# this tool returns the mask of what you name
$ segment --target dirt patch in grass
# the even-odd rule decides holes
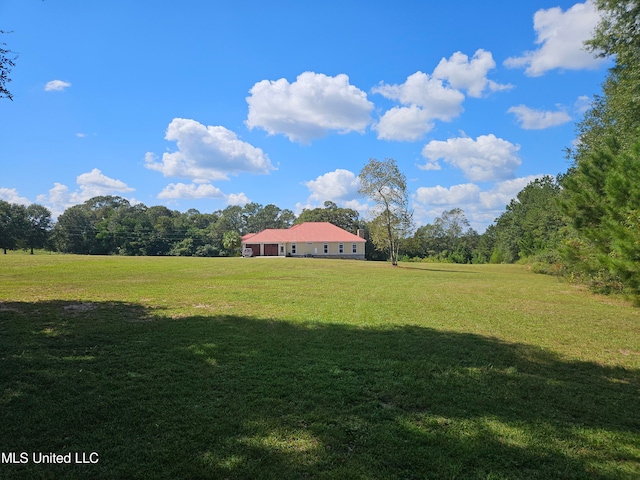
[[[96,305],[92,303],[88,302],[84,303],[72,304],[63,307],[65,311],[70,312],[84,312],[91,311],[96,309]]]

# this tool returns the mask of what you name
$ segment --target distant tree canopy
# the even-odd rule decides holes
[[[552,176],[545,176],[531,182],[507,205],[506,210],[495,222],[495,260],[508,263],[535,255],[557,247],[560,240],[560,232],[566,221],[560,210],[558,202],[562,188]]]
[[[263,206],[256,203],[249,203],[243,207],[231,206],[211,214],[203,214],[193,209],[183,213],[160,206],[147,207],[141,204],[131,205],[127,200],[120,197],[107,196],[93,198],[81,204],[69,208],[60,216],[54,230],[53,240],[56,248],[61,251],[71,253],[96,254],[210,256],[238,254],[239,239],[242,234],[259,231],[268,228],[288,228],[296,217],[290,210],[282,210],[274,205]]]
[[[486,259],[479,257],[476,252],[480,236],[475,230],[471,228],[468,220],[462,209],[456,208],[444,212],[434,220],[433,224],[427,224],[417,228],[414,235],[406,243],[403,252],[410,257],[430,258],[439,261],[459,263],[471,263],[475,261],[481,263],[486,263]]]
[[[355,234],[362,225],[359,219],[359,212],[355,210],[347,208],[339,208],[334,202],[328,201],[324,201],[324,208],[304,209],[293,224],[298,224],[306,222],[329,222],[345,230]]]
[[[51,213],[46,207],[36,204],[32,204],[27,207],[17,204],[11,204],[0,199],[0,247],[5,255],[9,249],[23,248],[30,249],[32,255],[34,248],[41,248],[45,247],[52,226]]]

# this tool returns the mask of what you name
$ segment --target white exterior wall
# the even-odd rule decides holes
[[[365,243],[361,242],[315,242],[311,243],[305,242],[300,243],[278,243],[278,256],[289,256],[300,257],[311,256],[319,258],[325,257],[328,258],[347,258],[364,259],[365,251]],[[264,243],[260,243],[260,256],[264,256],[265,247]],[[252,245],[257,244],[249,241],[242,244],[244,249],[248,245]],[[328,244],[328,252],[324,254],[324,244]],[[344,247],[343,253],[340,253],[339,246],[342,243]],[[296,245],[296,253],[294,254],[292,250],[292,245]],[[353,253],[353,245],[356,244],[356,254]]]
[[[287,255],[295,256],[334,257],[345,257],[360,258],[364,259],[365,249],[365,244],[362,242],[315,242],[311,243],[304,242],[300,243],[287,243],[286,249]],[[342,254],[339,247],[341,243],[344,246]],[[353,245],[356,244],[356,253],[353,253]],[[327,253],[324,252],[325,243],[328,247]],[[296,245],[296,253],[293,253],[293,245]]]

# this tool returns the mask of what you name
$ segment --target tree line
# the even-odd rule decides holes
[[[50,210],[37,204],[25,206],[0,200],[0,247],[4,250],[42,248],[63,253],[97,255],[164,256],[234,256],[239,255],[242,235],[269,229],[285,229],[302,222],[329,222],[352,233],[363,230],[367,239],[366,258],[372,260],[388,260],[394,252],[393,260],[431,261],[463,263],[513,262],[530,252],[547,246],[537,236],[525,250],[520,238],[529,238],[522,231],[539,221],[541,215],[549,215],[550,208],[545,204],[537,214],[522,215],[519,210],[535,211],[527,198],[540,198],[553,179],[548,178],[534,182],[519,194],[520,200],[511,202],[503,216],[482,235],[471,228],[463,210],[456,208],[445,211],[431,223],[412,230],[410,214],[405,208],[403,223],[397,220],[398,211],[381,211],[370,221],[363,220],[357,210],[338,207],[333,201],[325,201],[323,207],[303,210],[297,217],[291,210],[251,202],[243,206],[230,206],[212,213],[201,213],[193,208],[183,213],[163,206],[134,205],[120,196],[99,196],[68,208],[53,223]],[[395,170],[399,174],[395,162],[387,160]],[[538,225],[532,235],[539,235],[541,230]],[[393,231],[393,237],[389,240],[388,231]]]

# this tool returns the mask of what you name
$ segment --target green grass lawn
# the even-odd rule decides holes
[[[0,453],[28,453],[28,464],[0,463],[0,478],[58,478],[419,479],[640,479],[640,310],[618,300],[593,295],[550,277],[532,274],[520,265],[401,264],[397,269],[383,263],[303,259],[240,259],[100,257],[0,254]],[[96,464],[35,464],[32,453],[98,453]]]

